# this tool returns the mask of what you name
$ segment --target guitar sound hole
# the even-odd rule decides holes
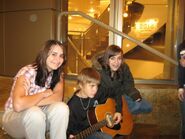
[[[105,127],[115,130],[120,130],[121,129],[121,125],[119,124],[114,125],[112,128],[111,128],[107,126]]]

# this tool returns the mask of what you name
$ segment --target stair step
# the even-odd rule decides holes
[[[136,139],[134,138],[141,139],[159,139],[159,133],[160,135],[159,130],[159,129],[157,125],[153,124],[152,124],[136,123],[134,126],[133,133],[130,135],[132,136],[131,139]]]

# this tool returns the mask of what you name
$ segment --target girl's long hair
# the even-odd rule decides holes
[[[46,61],[48,56],[48,54],[51,49],[53,45],[58,45],[62,48],[64,57],[63,56],[64,60],[64,61],[61,66],[57,69],[53,71],[52,81],[51,82],[50,89],[53,89],[58,81],[59,81],[62,74],[62,72],[64,68],[64,66],[66,62],[66,50],[62,43],[60,41],[54,40],[50,40],[46,41],[44,48],[39,52],[34,62],[33,66],[36,67],[37,71],[37,73],[35,81],[36,85],[44,87],[45,85],[46,80],[49,74],[48,70],[47,69]]]
[[[102,64],[103,69],[105,69],[108,74],[111,75],[111,70],[109,64],[109,59],[114,56],[120,53],[121,53],[122,57],[122,63],[123,61],[123,52],[121,48],[119,46],[115,45],[111,45],[108,47],[107,48],[104,53],[103,59],[101,64]],[[119,74],[121,73],[122,65],[121,63],[121,65],[117,71],[115,73],[113,78],[117,78],[115,79],[119,78]]]

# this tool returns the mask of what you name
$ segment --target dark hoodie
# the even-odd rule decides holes
[[[97,69],[101,75],[101,79],[100,86],[98,90],[98,92],[102,93],[101,92],[106,90],[108,91],[110,96],[115,98],[116,100],[117,98],[118,105],[120,105],[120,101],[121,95],[123,95],[125,94],[131,97],[133,100],[134,101],[140,98],[141,100],[141,96],[139,91],[135,88],[134,81],[133,77],[127,64],[125,63],[122,64],[119,70],[118,72],[117,70],[117,75],[113,80],[110,76],[110,70],[105,70],[107,69],[103,68],[102,63],[103,52],[99,53],[93,57],[92,62],[93,67]],[[119,110],[120,110],[120,108],[116,108]]]

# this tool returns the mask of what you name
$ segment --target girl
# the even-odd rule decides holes
[[[21,68],[15,77],[13,85],[11,90],[10,95],[5,105],[5,112],[3,116],[3,126],[5,131],[10,135],[15,138],[38,139],[45,139],[45,132],[50,130],[50,139],[66,139],[66,133],[68,122],[69,111],[68,107],[65,103],[61,102],[63,97],[63,77],[62,77],[64,65],[66,61],[66,54],[64,46],[58,41],[54,40],[48,40],[43,48],[37,56],[34,63]]]
[[[133,76],[132,75],[127,64],[123,62],[123,52],[121,48],[115,45],[111,45],[106,49],[104,53],[101,53],[95,56],[92,60],[93,65],[100,73],[102,78],[100,84],[99,90],[98,92],[102,93],[102,90],[106,90],[100,88],[105,88],[109,90],[113,90],[111,92],[112,95],[117,95],[119,94],[124,95],[127,101],[129,109],[132,114],[147,113],[151,112],[152,108],[151,104],[141,97],[140,92],[135,88]]]

